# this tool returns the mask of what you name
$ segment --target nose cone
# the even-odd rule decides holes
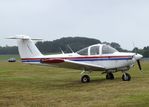
[[[143,56],[140,54],[136,54],[135,57],[136,60],[138,60],[142,58]]]

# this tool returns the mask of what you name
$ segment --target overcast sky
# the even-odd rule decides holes
[[[140,48],[142,48],[149,45],[149,0],[0,0],[0,46],[11,45],[16,45],[16,43],[11,40],[4,40],[3,38],[20,34],[24,34],[29,35],[33,38],[42,38],[45,40],[54,40],[63,37],[73,36],[73,37],[77,36],[94,38],[98,39],[102,41],[115,42],[119,43],[123,48],[128,49],[133,49],[133,43]]]

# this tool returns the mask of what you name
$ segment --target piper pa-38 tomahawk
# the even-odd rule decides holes
[[[108,45],[104,44],[98,44],[92,45],[74,53],[70,53],[64,54],[66,53],[61,54],[51,55],[42,55],[35,45],[32,40],[39,40],[37,39],[32,39],[28,36],[20,35],[21,36],[12,37],[8,39],[17,39],[18,43],[18,48],[19,52],[22,62],[32,64],[55,65],[53,66],[56,66],[66,68],[81,70],[83,70],[81,80],[82,83],[90,82],[90,78],[87,72],[96,71],[102,71],[102,73],[106,73],[106,79],[110,79],[110,80],[114,79],[114,77],[113,73],[118,71],[122,71],[122,80],[125,81],[129,81],[131,78],[130,74],[127,73],[128,70],[134,66],[135,62],[137,62],[140,70],[141,70],[140,60],[142,57],[142,55],[135,53],[118,52],[117,50]]]

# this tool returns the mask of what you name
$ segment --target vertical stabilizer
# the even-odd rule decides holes
[[[18,46],[18,50],[21,58],[34,58],[43,56],[36,46],[35,45],[33,41],[31,40],[40,40],[38,39],[32,39],[28,36],[20,35],[20,36],[9,38],[10,39],[17,39]]]

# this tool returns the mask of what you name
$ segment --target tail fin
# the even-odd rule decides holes
[[[8,38],[6,39],[17,39],[18,49],[19,53],[21,58],[32,58],[39,57],[43,56],[36,46],[35,45],[33,41],[31,40],[41,40],[39,39],[32,39],[28,36],[21,35],[19,36]]]

